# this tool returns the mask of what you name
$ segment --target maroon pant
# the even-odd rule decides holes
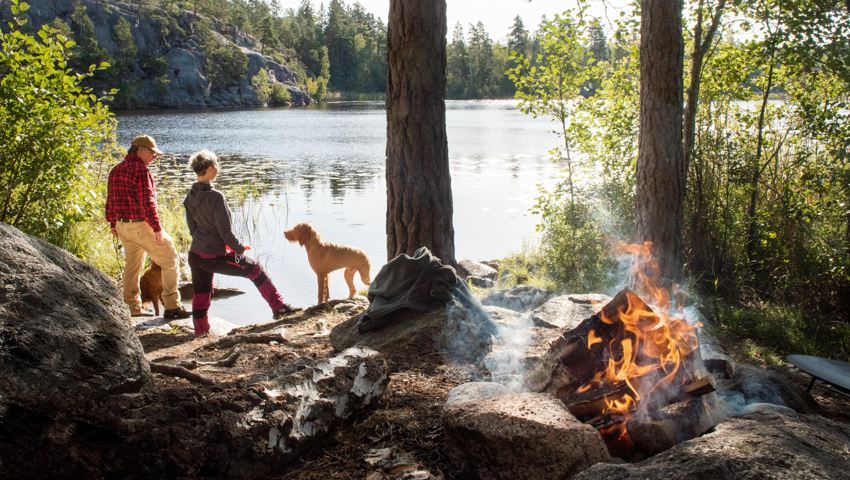
[[[282,297],[269,278],[266,272],[258,262],[243,255],[237,255],[231,252],[223,256],[219,256],[189,251],[188,260],[191,271],[193,287],[193,295],[192,310],[195,335],[201,335],[209,331],[208,310],[210,306],[213,287],[213,278],[215,273],[248,278],[253,282],[269,305],[273,312],[283,307],[284,303]]]

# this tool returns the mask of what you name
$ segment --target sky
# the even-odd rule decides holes
[[[464,26],[464,31],[468,32],[469,25],[482,21],[491,38],[497,41],[505,40],[516,15],[520,15],[528,31],[535,31],[542,15],[549,17],[566,9],[576,7],[578,0],[447,0],[448,37],[450,37],[455,24],[459,21]],[[588,2],[590,15],[604,19],[606,14],[612,21],[619,16],[619,12],[626,0],[593,0]],[[383,19],[386,23],[389,7],[389,0],[359,0],[366,10]],[[283,9],[297,8],[302,0],[277,0]],[[316,9],[323,0],[311,0]],[[352,5],[355,0],[346,0],[347,4]],[[324,0],[326,5],[330,0]]]

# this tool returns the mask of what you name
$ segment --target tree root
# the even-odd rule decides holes
[[[205,361],[191,360],[178,362],[177,366],[192,370],[193,370],[201,366],[232,367],[241,354],[238,346],[235,346],[216,361]]]
[[[226,336],[203,347],[206,349],[227,348],[240,344],[257,343],[269,343],[274,341],[280,343],[291,343],[279,333],[245,333],[243,334],[239,334]]]
[[[216,383],[213,380],[191,371],[183,367],[154,362],[150,362],[150,368],[152,372],[177,377],[183,378],[192,382],[207,385],[212,385]]]

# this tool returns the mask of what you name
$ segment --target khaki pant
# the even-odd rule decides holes
[[[161,267],[162,285],[162,300],[167,310],[180,307],[177,279],[178,258],[177,253],[170,236],[164,232],[161,243],[156,241],[153,230],[146,221],[125,223],[118,221],[116,225],[116,230],[124,248],[125,264],[122,281],[124,302],[128,305],[132,314],[141,312],[140,283],[140,274],[144,264],[146,253]]]

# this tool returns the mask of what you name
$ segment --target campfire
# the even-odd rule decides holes
[[[572,330],[566,332],[555,342],[537,370],[528,379],[532,390],[550,392],[559,398],[577,418],[597,428],[604,438],[611,453],[620,457],[637,459],[660,452],[679,442],[702,434],[721,420],[713,384],[703,365],[699,354],[698,323],[690,324],[682,313],[683,296],[661,287],[658,282],[658,263],[651,257],[651,243],[622,246],[624,252],[634,256],[630,287],[621,291],[594,315]]]

